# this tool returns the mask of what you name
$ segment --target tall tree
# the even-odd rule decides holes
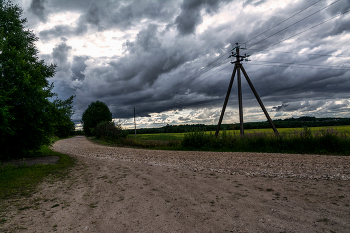
[[[72,106],[73,100],[75,96],[72,96],[66,100],[63,101],[59,99],[58,98],[53,101],[52,117],[54,130],[54,134],[59,137],[66,137],[74,134],[75,128],[75,123],[71,121],[71,117],[73,113]]]
[[[111,120],[112,122],[112,114],[109,109],[107,105],[105,103],[98,101],[94,102],[92,102],[84,112],[82,116],[83,129],[85,133],[88,137],[92,135],[92,129],[96,127],[98,123],[106,121],[110,122]]]
[[[39,149],[43,145],[48,145],[50,142],[49,137],[54,131],[52,117],[54,113],[55,105],[48,100],[55,95],[52,91],[53,85],[48,82],[47,78],[53,77],[55,73],[55,65],[46,65],[43,60],[39,60],[38,55],[38,51],[34,43],[38,40],[33,32],[25,28],[26,19],[22,17],[22,9],[16,5],[11,4],[9,1],[0,1],[0,132],[0,159],[15,158]]]

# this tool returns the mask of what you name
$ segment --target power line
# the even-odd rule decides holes
[[[180,99],[178,101],[174,100],[176,102],[172,104],[172,108],[180,108],[184,106],[184,104],[190,103],[191,100],[186,99],[182,99],[184,98],[180,96]],[[231,66],[231,64],[229,64],[218,70],[214,73],[208,76],[201,80],[197,81],[197,82],[192,84],[186,87],[189,88],[193,86],[198,84],[199,83],[204,81],[218,73],[223,70],[229,66]],[[141,105],[141,107],[145,105],[149,106],[149,103],[142,103],[138,104],[139,108]],[[165,107],[165,104],[161,104],[156,107],[160,107],[159,108]],[[180,90],[182,88],[180,87],[176,89]],[[164,102],[160,100],[159,100],[159,102]],[[195,80],[191,80],[191,82],[193,81]]]
[[[174,86],[164,91],[157,96],[162,96],[163,94],[168,93],[171,91],[174,92],[171,90],[175,88],[175,90],[176,90],[180,88],[190,82],[192,82],[192,81],[205,73],[218,66],[216,63],[216,65],[212,65],[215,63],[219,60],[221,59],[229,53],[231,52],[227,52],[223,54],[223,55],[216,59],[205,67],[204,67],[198,71],[191,75],[187,78],[184,80],[180,82]],[[188,80],[192,78],[195,77],[193,80]],[[221,65],[221,61],[219,65]],[[211,66],[213,67],[210,67]],[[197,74],[197,77],[196,76]]]
[[[286,63],[280,62],[268,61],[264,61],[254,60],[254,62],[258,62],[271,63],[275,63],[289,65],[299,65],[308,66],[323,67],[334,68],[338,67],[342,69],[346,69],[347,68],[341,68],[341,66],[331,66],[323,65],[311,64],[295,63]],[[350,70],[350,68],[347,69],[349,70]]]
[[[336,3],[342,0],[338,0],[334,2],[323,8],[300,20],[277,32],[258,42],[250,46],[249,48],[264,41],[281,32],[287,29],[304,20],[327,8]]]
[[[349,12],[350,10],[348,10],[346,11],[341,13],[337,15],[332,17],[332,18],[326,20],[307,29],[290,37],[287,38],[280,41],[265,48],[264,49],[268,48],[283,42],[294,37],[299,35],[307,31],[312,29],[325,23],[337,17],[345,14]]]
[[[248,49],[246,50],[251,50],[255,51],[254,50],[259,52],[261,51],[265,51],[279,53],[294,54],[310,55],[315,56],[320,56],[335,57],[344,57],[349,58],[350,56],[342,55],[335,55],[321,54],[305,53],[299,53],[289,52],[277,51],[271,50],[267,50],[261,49],[263,50],[255,49]]]
[[[188,88],[193,86],[211,77],[219,72],[223,70],[229,66],[233,65],[232,64],[228,64],[228,65],[219,70],[213,74],[195,83],[189,86],[188,87]]]
[[[205,73],[209,71],[209,70],[204,73],[199,75],[191,80],[187,81],[189,82],[184,83],[180,86],[174,90],[172,91],[174,92],[179,90],[183,87],[194,81],[198,78],[205,74]],[[222,66],[223,61],[227,60],[226,59],[222,61],[221,62],[210,69],[211,70],[220,66],[221,64]]]
[[[272,64],[268,64],[268,62],[261,62],[264,64],[246,63],[249,65],[254,65],[271,66],[282,67],[295,68],[299,68],[316,69],[322,69],[343,70],[350,70],[350,69],[343,68],[325,67],[316,67],[307,65],[299,64],[288,65],[288,63]],[[283,65],[280,65],[281,64]],[[287,65],[284,65],[285,64]]]
[[[229,66],[231,66],[231,64],[229,64],[224,67],[218,70],[214,73],[201,80],[197,81],[197,82],[192,84],[188,86],[185,87],[188,88],[189,88],[195,85],[196,85],[201,82],[206,80],[211,77],[223,70]],[[178,100],[173,107],[182,107],[182,104],[186,103],[190,103],[189,102],[188,100],[182,100],[181,102],[181,98],[179,102]],[[160,105],[160,107],[162,107],[165,105]],[[182,87],[178,88],[178,90],[182,89],[180,88]],[[193,79],[192,81],[194,81]]]
[[[312,4],[300,11],[286,19],[272,27],[256,36],[252,38],[246,42],[244,43],[247,43],[263,34],[267,32],[281,24],[297,15],[302,12],[314,5],[323,0],[320,0]]]

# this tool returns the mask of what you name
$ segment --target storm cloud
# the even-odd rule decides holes
[[[263,0],[184,0],[170,1],[150,0],[140,1],[136,0],[114,1],[108,0],[94,1],[78,0],[74,1],[62,0],[33,0],[29,2],[17,0],[18,4],[27,12],[28,24],[39,37],[38,46],[40,58],[57,65],[56,74],[51,80],[54,84],[54,91],[63,99],[75,94],[73,119],[77,124],[81,119],[81,115],[92,101],[100,100],[108,105],[116,121],[127,127],[132,126],[133,107],[137,109],[137,119],[140,127],[156,127],[171,124],[200,123],[207,124],[216,124],[219,116],[233,68],[228,57],[230,50],[237,43],[248,49],[240,51],[251,55],[243,65],[271,116],[277,118],[295,117],[309,115],[320,117],[330,116],[349,117],[350,82],[349,33],[350,14],[345,13],[350,9],[350,0],[332,1],[313,1],[291,0],[285,1]],[[242,74],[243,105],[245,121],[257,121],[266,120],[248,84]],[[236,76],[223,123],[238,122],[237,78]]]

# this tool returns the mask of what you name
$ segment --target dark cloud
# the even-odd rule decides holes
[[[73,80],[78,79],[79,81],[83,81],[85,79],[85,75],[83,73],[85,69],[88,66],[85,63],[85,62],[88,58],[87,57],[75,56],[74,55],[73,60],[72,66],[71,68],[73,75],[71,78]]]
[[[58,37],[63,36],[67,37],[74,36],[78,36],[83,35],[87,32],[87,28],[86,25],[80,24],[79,25],[75,27],[68,25],[57,25],[50,29],[44,30],[38,33],[41,40],[45,41],[58,38]]]
[[[100,9],[100,8],[96,3],[92,2],[88,11],[86,15],[87,22],[88,22],[95,25],[99,25],[100,21],[100,15],[103,14]]]
[[[274,107],[271,109],[278,112],[279,111],[280,111],[285,108],[290,104],[287,103],[285,104],[283,104],[279,106]]]
[[[181,6],[181,13],[176,17],[174,25],[175,24],[176,25],[178,32],[179,30],[180,35],[186,35],[194,33],[196,26],[200,24],[202,22],[202,18],[201,11],[203,8],[206,9],[206,12],[209,13],[215,12],[218,8],[219,4],[219,0],[184,0]]]
[[[56,24],[45,24],[46,28],[37,34],[43,43],[57,42],[51,54],[41,54],[42,57],[58,65],[54,79],[55,91],[64,97],[76,93],[74,119],[78,122],[82,113],[91,102],[98,99],[108,104],[115,118],[127,118],[133,116],[133,108],[136,107],[138,116],[145,116],[149,117],[145,124],[163,125],[167,122],[198,123],[215,123],[220,113],[231,75],[233,66],[223,67],[230,64],[226,54],[236,42],[249,42],[247,46],[254,50],[241,51],[251,54],[251,62],[243,64],[259,95],[267,108],[275,112],[275,117],[286,117],[311,114],[317,116],[344,114],[349,110],[349,104],[344,99],[350,99],[350,90],[349,70],[341,70],[327,67],[350,63],[349,57],[314,56],[305,54],[346,55],[348,48],[347,38],[349,33],[349,15],[343,15],[279,44],[272,45],[293,36],[350,8],[350,0],[339,1],[328,8],[310,17],[303,19],[331,2],[322,1],[260,36],[256,36],[267,30],[315,2],[303,1],[288,1],[284,4],[276,5],[274,1],[264,0],[239,0],[235,1],[201,0],[158,1],[154,0],[135,1],[123,0],[118,1],[52,0],[47,2],[41,1],[32,1],[30,11],[37,16],[32,19],[48,20],[57,13],[74,14],[78,19],[73,23],[68,25],[63,22]],[[86,42],[97,46],[96,51],[111,39],[116,43],[123,44],[123,51],[114,56],[105,56],[101,53],[85,54],[80,50],[71,46],[69,42],[80,38]],[[245,119],[265,119],[253,94],[242,74],[243,105],[247,113]],[[232,90],[225,119],[234,119],[238,105],[236,76]],[[195,74],[221,56],[221,66],[197,78]],[[154,119],[153,114],[184,109],[194,109],[190,114],[178,114],[170,120],[171,116],[159,114]],[[310,66],[291,65],[294,63],[310,64]],[[55,38],[67,37],[58,43]],[[208,17],[212,23],[204,22]],[[256,51],[265,48],[269,51]],[[282,51],[292,53],[276,53]]]
[[[57,64],[57,68],[56,71],[60,71],[62,70],[64,71],[68,69],[66,68],[70,68],[70,65],[68,61],[68,56],[70,52],[72,49],[72,47],[66,44],[67,40],[66,38],[62,37],[61,39],[61,43],[54,48],[52,54],[52,58],[54,63]]]
[[[30,5],[29,11],[30,11],[36,15],[41,21],[46,22],[46,18],[45,5],[44,7],[45,0],[32,0],[31,4]]]
[[[245,6],[249,5],[258,6],[268,1],[266,0],[245,0],[243,4]]]

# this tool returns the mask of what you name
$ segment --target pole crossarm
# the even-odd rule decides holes
[[[227,58],[235,57],[237,61],[231,61],[231,64],[235,64],[234,68],[228,88],[228,89],[219,120],[216,131],[215,136],[217,137],[219,133],[221,125],[226,108],[236,72],[237,72],[238,91],[239,109],[240,128],[240,132],[241,136],[244,136],[244,131],[243,110],[241,80],[241,75],[240,71],[242,70],[243,74],[256,98],[259,104],[271,126],[275,134],[279,137],[279,134],[275,126],[261,100],[255,88],[246,72],[244,68],[240,62],[243,61],[249,61],[248,58],[250,55],[245,54],[244,56],[240,56],[240,46],[236,42],[236,46],[232,50],[232,54]]]

